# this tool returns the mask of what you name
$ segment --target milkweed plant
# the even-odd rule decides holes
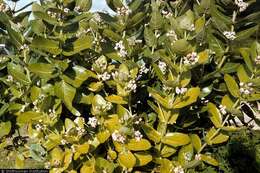
[[[15,157],[16,168],[23,168],[25,160],[29,158],[45,163],[45,167],[54,173],[64,172],[75,173],[149,172],[172,173],[198,172],[208,167],[218,170],[219,163],[211,151],[227,142],[232,132],[247,128],[253,130],[258,128],[260,100],[260,45],[258,41],[260,12],[247,12],[254,5],[255,1],[231,0],[105,0],[113,12],[91,12],[92,0],[43,0],[31,3],[18,10],[0,0],[0,144],[0,148],[7,150]],[[251,116],[246,118],[249,111]]]

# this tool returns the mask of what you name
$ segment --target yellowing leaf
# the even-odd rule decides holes
[[[185,165],[192,160],[193,154],[193,148],[192,144],[188,144],[190,145],[181,146],[183,147],[179,150],[178,157],[178,162],[183,166]]]
[[[137,152],[139,153],[134,153],[134,155],[136,158],[136,165],[134,166],[142,166],[146,165],[150,162],[152,161],[152,155],[149,154],[144,152]]]
[[[106,130],[99,132],[97,135],[97,137],[100,142],[100,143],[104,143],[110,136],[110,134],[108,130]]]
[[[218,166],[219,165],[218,161],[211,157],[211,156],[203,154],[201,154],[201,160],[202,160],[207,163],[214,166]]]
[[[123,97],[116,95],[109,95],[111,96],[107,96],[106,99],[108,101],[112,103],[121,104],[127,104],[128,102],[123,99]]]
[[[145,139],[143,139],[139,140],[139,141],[135,139],[132,139],[128,142],[127,147],[128,149],[134,151],[142,151],[147,150],[151,148],[151,145],[149,141]]]
[[[159,143],[161,140],[161,134],[152,127],[150,125],[146,124],[145,123],[142,127],[142,128],[147,136],[148,136],[148,138],[156,143]]]
[[[200,137],[196,134],[192,134],[190,135],[191,141],[191,142],[193,146],[197,152],[199,151],[202,145],[201,142]]]
[[[177,150],[177,149],[174,148],[170,146],[166,145],[162,148],[160,156],[161,155],[163,157],[169,157],[178,151]]]
[[[200,88],[198,87],[194,88],[191,88],[187,91],[183,97],[177,97],[173,104],[173,108],[175,109],[180,108],[182,108],[191,104],[197,101],[197,99],[200,94]]]
[[[11,132],[11,126],[12,126],[10,121],[6,122],[1,122],[0,125],[0,138],[1,138],[6,135],[9,134],[10,130]]]
[[[175,147],[182,146],[187,144],[190,143],[190,138],[187,134],[176,132],[172,133],[167,133],[162,139],[162,143]]]
[[[80,155],[88,153],[89,149],[89,144],[87,143],[85,143],[81,145],[75,145],[76,150],[76,154],[75,152],[73,159],[76,160],[78,159]]]
[[[204,64],[208,61],[209,55],[208,56],[208,51],[202,51],[204,52],[200,52],[198,55],[199,59],[198,61],[200,64]]]
[[[218,128],[222,126],[222,116],[221,114],[215,105],[216,104],[210,103],[208,103],[207,108],[208,106],[208,111],[210,118],[210,119],[214,125],[214,126]]]
[[[121,166],[127,168],[132,168],[134,167],[136,163],[136,159],[134,155],[129,151],[124,151],[126,152],[121,152],[118,156],[118,161]]]
[[[239,92],[239,88],[234,78],[231,76],[227,74],[225,74],[224,79],[226,83],[228,89],[231,95],[235,97],[239,97],[240,96]]]

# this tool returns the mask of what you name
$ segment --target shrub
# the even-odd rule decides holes
[[[1,51],[0,68],[1,92],[0,127],[1,147],[6,149],[16,156],[16,168],[23,168],[25,158],[32,158],[37,161],[46,162],[46,166],[53,172],[146,172],[177,173],[218,169],[219,163],[210,152],[229,140],[230,132],[239,130],[253,123],[253,127],[257,129],[260,94],[259,85],[260,44],[256,41],[259,30],[259,14],[246,10],[254,6],[254,2],[223,0],[171,1],[155,0],[143,1],[135,0],[123,2],[119,0],[107,0],[107,4],[116,13],[110,14],[104,12],[90,13],[91,0],[50,0],[29,4],[32,8],[26,12],[9,8],[3,1],[0,6]],[[250,122],[243,118],[246,114],[250,117]]]

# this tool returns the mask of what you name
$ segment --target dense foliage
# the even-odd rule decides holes
[[[130,0],[122,2],[121,0],[107,0],[107,4],[116,13],[110,14],[103,12],[94,13],[89,11],[92,5],[91,0],[42,0],[38,3],[28,4],[32,10],[26,11],[11,8],[0,0],[0,96],[0,148],[7,150],[16,157],[16,168],[23,168],[26,157],[46,163],[46,168],[50,168],[52,172],[108,172],[159,172],[163,173],[210,172],[226,169],[217,161],[225,158],[215,153],[224,144],[228,141],[233,131],[239,131],[243,128],[258,128],[257,124],[260,120],[259,110],[260,90],[260,46],[258,40],[260,12],[255,12],[254,1],[244,2],[240,0],[178,0],[174,1],[152,0]],[[259,154],[255,159],[255,165],[260,162]],[[253,147],[256,143],[248,145]]]

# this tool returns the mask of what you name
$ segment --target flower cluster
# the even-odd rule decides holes
[[[159,61],[158,66],[162,73],[165,74],[166,74],[167,70],[167,66],[165,62],[161,61]]]
[[[129,16],[127,15],[131,14],[132,10],[128,8],[130,7],[127,6],[122,6],[121,8],[117,8],[117,11],[116,11],[119,16]]]
[[[178,94],[182,95],[186,93],[187,92],[187,88],[181,87],[183,88],[176,87],[175,90],[176,94]]]
[[[126,92],[127,91],[129,91],[132,92],[130,91],[136,92],[137,85],[135,80],[130,80],[125,87]]]
[[[249,5],[249,4],[245,2],[242,0],[235,0],[235,3],[238,7],[240,12],[242,12],[246,10]]]
[[[135,131],[134,134],[136,140],[139,141],[143,138],[143,136],[141,132],[139,131]]]
[[[195,65],[198,61],[199,59],[196,52],[191,52],[193,53],[190,53],[186,56],[184,58],[184,62],[182,62],[186,65]]]
[[[240,84],[240,90],[239,90],[242,95],[249,95],[253,93],[254,89],[252,88],[253,84],[254,83],[249,82],[251,83],[246,83],[240,82],[239,86]]]
[[[174,30],[171,30],[167,32],[166,35],[167,37],[171,37],[173,42],[177,40],[178,40],[177,34],[176,34]]]
[[[126,140],[125,136],[121,134],[118,130],[115,130],[112,134],[112,139],[117,142],[121,143],[125,143],[126,141]]]
[[[219,110],[222,115],[223,115],[227,114],[226,107],[227,106],[219,105]]]
[[[29,48],[30,47],[26,44],[23,44],[20,48],[20,50],[28,50]]]
[[[87,123],[89,125],[94,128],[96,128],[99,123],[98,119],[95,117],[90,117]]]
[[[115,50],[119,51],[118,54],[120,57],[126,57],[127,56],[127,52],[124,45],[123,46],[123,41],[122,40],[117,43],[116,44],[114,48]]]
[[[47,13],[51,18],[55,18],[58,19],[59,22],[61,19],[61,14],[59,13],[54,12],[50,11],[47,12]]]
[[[260,63],[260,55],[258,55],[255,59],[255,62],[258,66]]]
[[[174,173],[184,173],[184,169],[180,166],[176,166],[173,170]]]
[[[107,72],[102,73],[104,74],[98,74],[97,76],[100,80],[105,81],[109,80],[111,77],[111,75]]]
[[[169,11],[162,10],[161,12],[164,17],[169,19],[170,18],[173,16],[172,12],[167,12]]]
[[[235,40],[236,38],[236,33],[233,31],[224,31],[223,34],[227,39],[231,40]]]

